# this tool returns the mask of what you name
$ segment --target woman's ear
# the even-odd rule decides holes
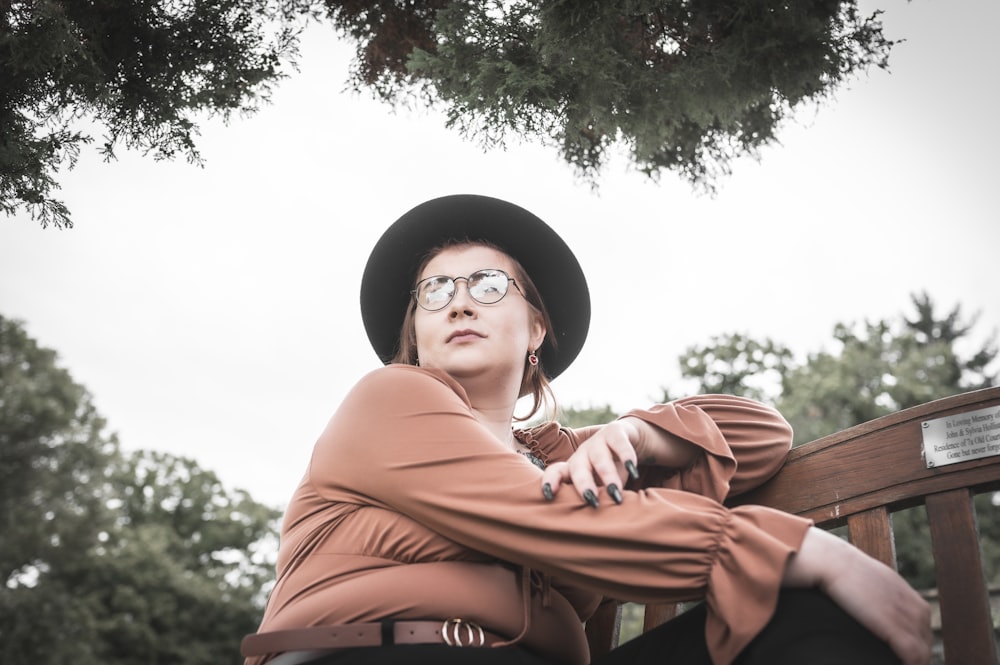
[[[530,337],[530,350],[537,351],[541,347],[546,335],[545,327],[541,316],[537,314],[533,315],[529,333]]]

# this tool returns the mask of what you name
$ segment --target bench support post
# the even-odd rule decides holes
[[[986,581],[984,575],[978,533],[971,492],[964,488],[926,496],[926,505],[936,566],[937,581],[942,621],[942,632],[946,662],[973,665],[995,665],[998,661]]]

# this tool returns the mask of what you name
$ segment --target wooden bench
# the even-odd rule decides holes
[[[998,665],[998,655],[972,497],[977,493],[1000,490],[1000,454],[965,461],[939,460],[931,467],[924,458],[924,433],[942,428],[940,419],[982,410],[993,414],[993,422],[1000,420],[1000,388],[991,388],[957,395],[891,414],[794,448],[780,474],[761,487],[736,499],[733,503],[766,505],[810,518],[823,529],[846,526],[850,542],[895,569],[897,564],[890,514],[922,503],[926,508],[935,566],[941,623],[940,636],[945,661],[950,665]],[[622,608],[608,603],[588,622],[587,631],[593,657],[605,653],[617,644]],[[642,630],[647,630],[676,615],[674,605],[646,605]],[[1000,428],[972,434],[983,438],[974,447],[992,437],[1000,437]],[[962,445],[969,450],[976,438],[969,438]],[[953,454],[961,456],[961,449],[950,449]],[[931,454],[932,460],[946,452]],[[949,442],[962,443],[958,436]]]

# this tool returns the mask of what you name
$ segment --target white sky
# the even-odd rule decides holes
[[[61,174],[61,196],[72,210],[75,229],[43,230],[26,215],[0,220],[0,314],[25,321],[29,334],[60,353],[61,362],[89,391],[126,448],[149,448],[191,457],[262,502],[283,506],[302,473],[314,440],[351,384],[379,364],[363,332],[358,305],[359,279],[370,248],[389,222],[420,201],[451,193],[482,193],[512,200],[539,214],[573,246],[591,282],[594,318],[587,345],[575,365],[553,384],[563,406],[644,406],[678,381],[677,358],[686,348],[730,331],[776,339],[803,356],[829,345],[834,324],[911,315],[909,294],[926,290],[942,311],[960,303],[967,316],[980,311],[979,341],[1000,326],[997,134],[1000,3],[993,0],[882,0],[887,37],[908,40],[894,49],[890,74],[876,69],[820,108],[805,111],[779,134],[782,144],[766,151],[761,162],[743,161],[713,199],[699,195],[673,175],[653,184],[618,161],[610,166],[598,193],[579,183],[553,152],[527,145],[490,153],[444,129],[442,116],[426,112],[400,113],[343,92],[351,49],[326,26],[313,26],[302,47],[301,72],[281,83],[270,106],[248,119],[205,123],[199,145],[207,162],[205,169],[123,153],[117,163],[105,164],[88,149],[75,170]]]

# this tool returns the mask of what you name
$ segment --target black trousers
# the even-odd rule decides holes
[[[795,589],[781,591],[774,618],[738,657],[733,665],[898,665],[898,661],[887,645],[862,627],[819,591]],[[595,661],[591,665],[711,665],[704,634],[706,615],[704,605],[693,608],[674,619],[626,643]],[[458,648],[434,644],[421,644],[358,649],[334,654],[313,661],[308,665],[421,665],[425,663],[437,665],[553,665],[548,661],[518,646],[495,648]]]

